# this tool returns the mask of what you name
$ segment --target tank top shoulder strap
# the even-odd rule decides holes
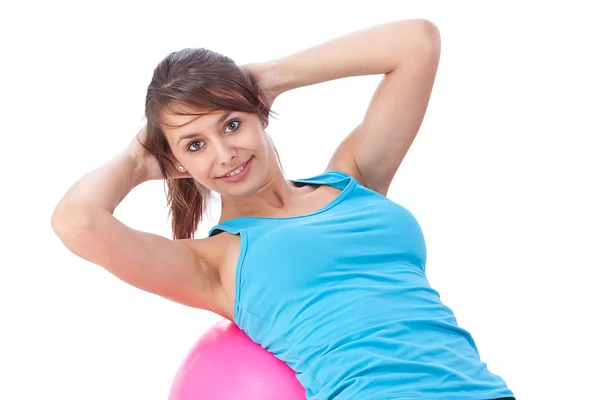
[[[241,230],[247,227],[249,222],[243,217],[239,218],[235,218],[230,220],[224,221],[217,225],[211,228],[208,234],[209,237],[212,236],[220,231],[223,231],[235,235],[239,234]]]
[[[330,170],[315,176],[309,178],[301,179],[296,179],[292,181],[294,182],[312,184],[329,185],[334,187],[340,190],[342,190],[355,178],[343,172],[335,170]]]

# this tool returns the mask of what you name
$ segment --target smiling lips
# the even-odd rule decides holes
[[[225,177],[227,177],[233,175],[237,175],[243,168],[246,164],[248,160],[247,161],[239,165],[238,166],[227,173],[220,176],[220,178]]]
[[[235,178],[240,178],[244,175],[248,168],[251,160],[252,160],[252,157],[246,161],[227,173],[219,177],[219,179],[232,180],[238,180]]]

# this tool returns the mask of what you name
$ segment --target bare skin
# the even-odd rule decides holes
[[[346,77],[373,74],[385,75],[371,100],[363,120],[338,146],[325,170],[341,171],[353,177],[362,184],[385,196],[397,170],[417,134],[425,113],[439,62],[440,44],[439,33],[434,25],[425,20],[408,20],[385,24],[354,32],[278,60],[245,66],[255,77],[273,102],[278,95],[295,88]],[[205,239],[172,240],[128,228],[113,216],[114,209],[136,185],[148,180],[162,179],[157,161],[137,142],[144,139],[144,129],[123,153],[103,166],[87,174],[70,189],[57,206],[52,218],[52,226],[65,245],[77,255],[101,266],[121,279],[139,288],[190,306],[209,310],[233,321],[236,268],[240,250],[240,237],[224,233]],[[219,112],[198,118],[187,126],[172,130],[163,129],[172,151],[175,164],[184,167],[183,173],[175,169],[168,171],[169,178],[192,177],[201,184],[221,194],[222,202],[221,221],[241,216],[286,217],[309,214],[323,207],[336,197],[340,190],[328,186],[310,185],[300,186],[286,180],[258,117],[252,114]],[[220,177],[250,160],[252,165],[246,177],[238,182],[226,182]],[[191,117],[164,114],[171,124],[183,124]]]

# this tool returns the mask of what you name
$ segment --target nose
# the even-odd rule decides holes
[[[214,143],[214,147],[216,151],[216,160],[218,164],[222,165],[226,165],[231,163],[235,160],[237,155],[237,151],[232,147],[228,145],[222,140]]]

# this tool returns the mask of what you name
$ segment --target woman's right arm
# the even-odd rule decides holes
[[[122,280],[141,289],[189,306],[211,310],[211,302],[219,279],[215,270],[211,269],[198,253],[198,240],[179,240],[175,241],[156,235],[132,229],[122,223],[112,215],[116,207],[134,187],[148,179],[148,158],[145,154],[145,160],[129,148],[106,164],[90,172],[78,181],[65,195],[56,207],[51,220],[53,229],[68,249],[77,255],[104,268]],[[191,242],[196,242],[193,248]]]

